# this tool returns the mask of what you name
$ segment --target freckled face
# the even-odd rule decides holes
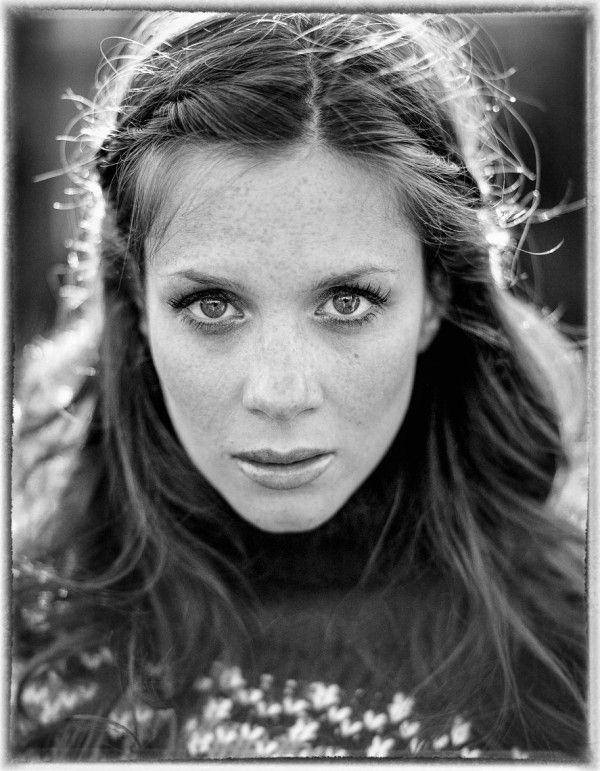
[[[172,165],[160,221],[168,224],[163,232],[150,235],[146,243],[146,328],[165,403],[180,441],[197,468],[243,518],[261,529],[276,532],[312,530],[332,517],[365,480],[387,452],[405,416],[412,389],[417,356],[436,332],[437,318],[425,288],[421,246],[411,225],[397,210],[394,196],[379,176],[322,149],[305,149],[263,161],[216,157],[208,149],[193,148]]]

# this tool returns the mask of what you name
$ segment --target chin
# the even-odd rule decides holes
[[[292,533],[309,532],[321,526],[335,515],[337,509],[332,511],[312,512],[308,516],[305,509],[278,510],[266,511],[262,507],[257,511],[250,511],[237,509],[239,515],[250,524],[263,531],[271,533]]]

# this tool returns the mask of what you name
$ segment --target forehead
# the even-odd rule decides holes
[[[358,258],[371,260],[379,255],[390,260],[404,251],[419,249],[416,231],[402,212],[398,194],[381,173],[322,148],[306,147],[263,158],[240,157],[211,147],[193,147],[179,153],[164,176],[160,208],[146,242],[146,254],[152,267],[160,271],[209,255],[211,260],[238,268],[240,263],[277,257],[289,265],[294,260],[313,267],[336,268]]]

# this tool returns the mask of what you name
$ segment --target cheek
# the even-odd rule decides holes
[[[184,335],[182,339],[164,335],[157,330],[150,329],[150,345],[155,368],[158,375],[166,405],[178,433],[186,434],[188,430],[208,432],[219,428],[230,411],[229,407],[234,399],[235,385],[232,381],[231,373],[235,371],[235,363],[231,358],[211,357],[194,349]]]
[[[329,371],[329,391],[346,419],[359,428],[372,426],[394,419],[402,420],[411,393],[417,355],[417,345],[414,336],[401,332],[395,335],[386,335],[378,339],[370,339],[351,352],[340,351],[333,367]]]

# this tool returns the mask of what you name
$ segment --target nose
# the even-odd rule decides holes
[[[282,326],[277,330],[263,335],[254,348],[250,370],[244,385],[242,400],[243,406],[251,412],[263,415],[278,421],[290,421],[302,413],[317,409],[323,401],[322,391],[314,370],[314,355],[308,342],[303,340],[296,330],[287,329]]]

